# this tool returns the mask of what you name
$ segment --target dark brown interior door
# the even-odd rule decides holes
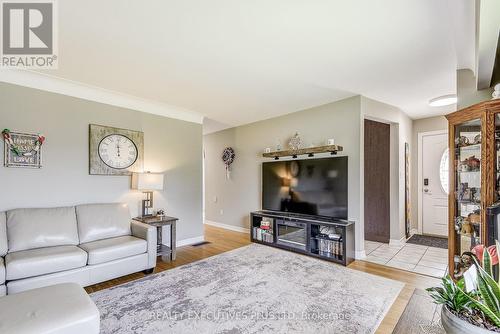
[[[364,134],[364,220],[365,240],[388,243],[390,236],[390,125],[365,119]]]

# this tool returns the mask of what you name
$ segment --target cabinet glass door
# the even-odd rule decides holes
[[[482,228],[481,213],[481,149],[482,142],[481,133],[481,120],[478,119],[456,125],[455,130],[455,192],[456,196],[455,229],[456,231],[455,254],[459,255],[464,252],[469,251],[476,245],[481,243]]]

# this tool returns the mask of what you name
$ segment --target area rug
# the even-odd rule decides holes
[[[90,294],[101,313],[101,333],[114,333],[327,333],[373,333],[380,323],[403,287],[403,283],[353,270],[328,262],[298,254],[256,244],[252,244],[238,249],[128,283]]]
[[[446,334],[441,324],[440,318],[441,306],[434,303],[432,299],[426,291],[418,289],[416,289],[411,298],[397,324],[392,334]]]
[[[411,238],[407,240],[407,243],[416,244],[430,247],[434,247],[446,249],[448,248],[448,239],[446,238],[430,236],[426,236],[422,235],[414,234]]]

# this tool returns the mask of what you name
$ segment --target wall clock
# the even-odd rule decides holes
[[[143,143],[144,141],[142,132],[105,126],[91,124],[89,127],[89,173],[92,175],[129,175],[134,172],[143,172]]]

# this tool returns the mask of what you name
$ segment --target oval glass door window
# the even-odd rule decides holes
[[[446,149],[443,153],[442,157],[441,157],[439,174],[440,176],[440,180],[442,188],[446,194],[449,194],[449,149]]]

